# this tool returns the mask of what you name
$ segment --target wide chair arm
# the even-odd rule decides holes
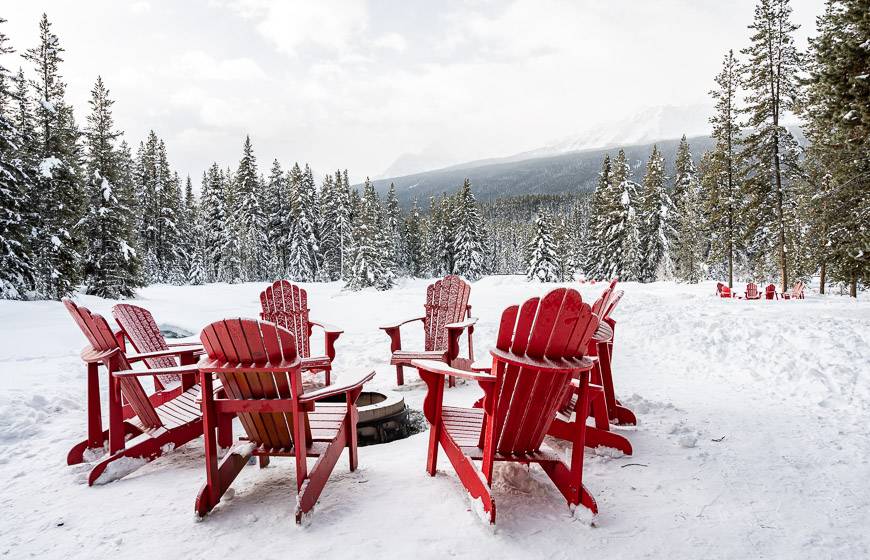
[[[179,366],[175,367],[159,368],[140,370],[124,370],[112,372],[113,376],[122,378],[125,377],[150,376],[163,375],[181,375],[196,374],[199,370],[197,364],[190,364],[192,365]]]
[[[485,382],[493,382],[497,379],[493,375],[479,371],[467,371],[454,368],[442,362],[433,360],[412,360],[411,365],[421,371],[446,376],[451,376],[460,377],[474,381]]]
[[[128,354],[127,357],[128,361],[132,363],[151,358],[174,356],[192,355],[202,351],[203,349],[201,345],[188,345],[184,346],[177,346],[164,350],[135,354]]]
[[[425,316],[421,317],[418,317],[406,320],[390,325],[381,326],[379,329],[384,330],[391,340],[391,353],[401,349],[401,342],[400,327],[406,324],[417,321],[425,321]]]
[[[298,397],[298,403],[303,404],[312,403],[322,399],[342,394],[357,392],[357,397],[364,384],[371,380],[375,375],[375,371],[372,370],[367,373],[358,376],[355,380],[344,383],[331,385],[315,390],[304,393]],[[347,399],[351,405],[351,399]]]
[[[473,353],[472,338],[474,327],[478,319],[474,317],[470,317],[462,321],[444,325],[448,333],[448,360],[452,362],[459,354],[459,337],[467,328],[469,340],[469,359],[473,360]]]
[[[324,337],[325,353],[331,361],[335,359],[335,342],[344,331],[339,327],[315,320],[309,320],[309,327],[317,326],[324,330]]]

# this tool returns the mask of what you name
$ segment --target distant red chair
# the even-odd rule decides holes
[[[764,296],[766,300],[770,300],[779,299],[779,295],[776,291],[775,285],[771,284],[765,287],[765,291]]]
[[[721,283],[717,283],[717,295],[722,298],[733,298],[734,296],[731,288]]]
[[[330,386],[332,362],[335,358],[335,342],[344,331],[334,326],[310,319],[306,290],[285,280],[275,282],[260,294],[261,308],[260,319],[274,323],[290,331],[294,336],[303,371],[317,372],[322,371],[325,375],[325,384]],[[310,339],[314,325],[324,330],[324,355],[311,356]]]
[[[745,293],[744,295],[746,300],[756,300],[761,299],[761,294],[759,293],[757,285],[753,283],[747,283]]]
[[[258,456],[261,469],[269,464],[269,457],[294,457],[297,492],[295,515],[298,524],[304,514],[313,508],[344,448],[348,448],[351,472],[357,468],[357,410],[355,404],[365,383],[374,377],[373,371],[353,382],[337,386],[329,386],[303,393],[298,346],[291,332],[272,323],[246,319],[227,319],[210,324],[202,331],[201,339],[208,355],[199,361],[200,378],[203,389],[204,436],[206,456],[206,483],[198,493],[195,508],[198,515],[203,516],[213,509],[252,456]],[[248,437],[231,448],[219,465],[214,431],[237,414]],[[212,398],[215,374],[225,390],[226,398]],[[344,402],[322,402],[340,395],[346,396]],[[307,457],[317,458],[309,471]]]
[[[785,299],[804,299],[804,292],[805,286],[802,281],[798,281],[794,286],[790,292],[784,292],[781,296]]]
[[[470,316],[472,306],[468,304],[471,286],[457,275],[449,275],[428,286],[424,316],[411,319],[392,325],[379,327],[391,338],[391,365],[395,365],[398,385],[404,385],[403,366],[410,365],[412,361],[421,359],[436,360],[446,363],[455,368],[468,369],[473,361],[473,330],[477,319]],[[400,326],[421,320],[425,337],[423,350],[402,350]],[[459,339],[463,331],[467,331],[468,341],[468,358],[459,358]],[[456,380],[450,379],[448,383],[452,387]]]
[[[428,388],[424,404],[424,413],[431,426],[426,470],[433,477],[436,473],[438,447],[442,448],[471,497],[479,501],[484,513],[492,524],[496,518],[496,505],[492,494],[493,466],[496,461],[502,461],[539,464],[571,506],[583,505],[596,514],[598,506],[582,482],[586,422],[574,422],[569,465],[564,462],[562,455],[546,447],[544,439],[559,407],[571,389],[573,377],[579,394],[578,410],[588,410],[588,374],[594,363],[583,355],[599,321],[574,289],[558,288],[539,298],[531,298],[521,305],[509,306],[502,315],[490,374],[459,370],[433,360],[413,360],[412,365],[418,369]],[[463,408],[444,405],[443,400],[445,376],[463,377],[477,382],[484,391],[483,408]]]

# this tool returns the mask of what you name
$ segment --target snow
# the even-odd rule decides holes
[[[43,177],[48,178],[53,178],[53,169],[58,166],[62,164],[61,160],[53,156],[41,160],[39,167],[40,173]]]
[[[295,478],[292,460],[276,458],[266,470],[248,466],[233,485],[234,494],[199,523],[193,521],[194,498],[204,480],[201,439],[137,468],[119,480],[93,488],[85,484],[88,465],[65,466],[66,452],[85,435],[85,370],[77,354],[85,341],[60,303],[0,301],[0,357],[6,374],[0,377],[0,506],[0,556],[66,559],[143,556],[169,558],[237,555],[253,549],[266,558],[289,554],[305,558],[442,558],[566,558],[584,554],[632,558],[862,558],[870,556],[870,487],[866,484],[870,468],[870,299],[811,293],[805,301],[723,300],[715,297],[715,282],[687,285],[664,282],[644,285],[627,283],[619,309],[614,364],[617,394],[639,416],[639,427],[625,432],[636,449],[632,457],[587,449],[584,480],[600,507],[594,524],[584,507],[572,512],[538,466],[499,465],[493,485],[498,515],[495,531],[479,519],[443,452],[435,478],[425,475],[427,433],[359,450],[360,470],[348,472],[346,454],[340,459],[318,504],[298,531],[294,526]],[[427,281],[402,279],[392,291],[342,292],[340,283],[306,284],[314,318],[344,327],[333,376],[340,380],[374,367],[378,374],[368,387],[395,390],[395,373],[387,364],[389,341],[376,326],[420,314]],[[150,309],[157,320],[196,332],[209,321],[230,316],[257,316],[261,284],[147,287],[134,302]],[[521,276],[498,276],[472,283],[471,303],[476,317],[475,348],[479,358],[493,342],[501,309],[558,285],[527,283]],[[409,368],[401,392],[410,406],[421,409],[425,386]],[[446,403],[469,405],[481,395],[478,385],[469,383],[445,391]],[[114,302],[79,294],[77,301],[107,316]],[[420,329],[411,324],[403,329],[403,344],[411,349],[423,341]],[[604,289],[600,284],[574,284],[590,302]],[[552,446],[564,454],[567,446],[554,440]]]

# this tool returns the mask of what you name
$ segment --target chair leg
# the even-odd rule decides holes
[[[331,367],[327,367],[324,371],[325,377],[325,385],[327,386],[331,385]]]
[[[426,471],[431,476],[435,476],[436,472],[437,464],[438,447],[442,426],[440,420],[437,423],[430,426],[430,434],[428,448]]]
[[[258,457],[258,464],[260,469],[263,469],[267,467],[270,463],[270,457],[267,455],[261,455],[259,456]]]
[[[246,465],[253,451],[248,447],[234,448],[224,457],[211,480],[206,482],[198,493],[195,504],[195,510],[198,516],[204,516],[215,507],[232,482]]]
[[[346,436],[349,455],[349,470],[352,472],[356,470],[358,465],[358,436],[357,429],[358,413],[355,404],[349,404],[346,420],[346,426],[347,434]]]
[[[397,364],[396,367],[397,380],[397,384],[400,386],[404,385],[404,383],[403,366]]]
[[[218,421],[217,432],[217,436],[218,446],[223,449],[227,449],[233,446],[233,431],[232,426],[233,414],[218,414],[217,423]]]

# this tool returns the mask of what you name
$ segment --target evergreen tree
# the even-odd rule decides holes
[[[12,79],[4,65],[3,56],[12,53],[13,49],[7,45],[8,37],[0,29],[0,299],[17,299],[25,297],[33,287],[34,278],[33,257],[30,252],[29,221],[24,209],[30,204],[29,195],[33,189],[35,171],[28,161],[25,144],[29,142],[28,131],[16,126],[15,120],[16,106],[12,90]],[[6,19],[0,18],[0,24],[5,23]]]
[[[548,282],[556,282],[561,280],[559,261],[556,242],[553,236],[553,228],[549,216],[542,212],[536,217],[534,225],[534,234],[527,250],[528,254],[526,276],[529,281]]]
[[[225,207],[227,215],[227,221],[220,240],[221,268],[218,276],[220,281],[234,283],[242,281],[241,244],[242,234],[239,198],[232,170],[228,168],[222,173],[222,187],[224,194]]]
[[[121,156],[113,145],[122,132],[115,130],[111,110],[114,101],[109,98],[109,93],[99,76],[91,93],[91,112],[87,119],[85,134],[87,150],[86,162],[88,207],[80,224],[86,238],[86,246],[83,257],[84,282],[88,293],[107,298],[130,297],[141,283],[138,272],[138,258],[133,247],[133,219],[124,197],[125,193],[122,186]]]
[[[591,198],[589,219],[583,261],[583,269],[586,276],[593,279],[605,279],[609,273],[605,270],[607,244],[608,244],[607,216],[618,201],[614,200],[615,186],[613,182],[610,155],[606,154],[603,161],[596,186]]]
[[[217,164],[213,163],[207,172],[203,174],[200,201],[200,208],[198,220],[201,231],[204,280],[209,282],[224,280],[223,250],[227,243],[230,225],[227,221],[226,190],[222,173]]]
[[[458,194],[456,205],[456,214],[454,248],[455,259],[453,265],[453,273],[463,276],[472,281],[480,279],[486,272],[486,252],[484,242],[484,230],[481,216],[477,207],[476,200],[472,192],[470,181],[466,178],[462,187]]]
[[[36,230],[37,240],[38,290],[47,297],[57,299],[70,295],[81,279],[81,269],[79,265],[81,240],[74,228],[82,216],[83,186],[80,175],[80,156],[77,144],[78,134],[71,107],[64,102],[65,86],[60,71],[62,49],[57,36],[52,31],[47,16],[43,14],[40,24],[40,41],[38,46],[27,50],[22,56],[33,64],[37,79],[30,82],[37,99],[35,122],[35,154],[38,159],[39,173],[36,183],[36,192],[33,198],[39,219]]]
[[[750,46],[741,52],[747,57],[741,85],[747,92],[745,109],[747,133],[741,155],[749,179],[743,183],[748,204],[744,214],[749,226],[750,255],[759,263],[756,273],[766,274],[775,265],[779,270],[782,291],[789,289],[790,270],[794,265],[790,256],[794,252],[796,237],[794,178],[797,174],[797,143],[785,127],[781,126],[781,118],[787,112],[795,110],[798,93],[797,75],[800,70],[801,58],[794,44],[793,33],[799,28],[790,21],[791,9],[788,0],[759,0],[756,6]],[[762,261],[776,254],[776,262],[769,267]]]
[[[276,158],[271,168],[264,195],[265,205],[264,212],[267,217],[268,228],[267,235],[271,255],[269,273],[272,278],[282,278],[286,275],[289,258],[288,246],[292,231],[292,216],[289,201],[289,192],[286,178],[279,162]]]
[[[405,238],[407,242],[407,253],[406,257],[407,263],[407,273],[412,277],[424,277],[426,268],[425,261],[425,240],[423,219],[421,217],[416,199],[414,199],[410,210],[405,220]]]
[[[684,134],[681,140],[676,157],[673,196],[676,211],[675,224],[676,231],[673,243],[673,258],[676,277],[680,280],[696,284],[702,277],[704,244],[703,215],[701,204],[700,186],[689,145]]]
[[[289,252],[288,273],[291,278],[297,281],[315,281],[316,270],[314,252],[318,249],[314,240],[314,227],[308,220],[309,211],[305,208],[309,205],[308,199],[306,175],[296,162],[288,174],[288,183],[290,190],[290,197],[291,213],[293,217],[293,227],[289,241]]]
[[[395,186],[391,181],[387,195],[385,218],[386,236],[388,243],[388,249],[391,262],[394,264],[394,274],[398,275],[406,273],[407,266],[405,262],[405,252],[404,241],[401,229],[401,212],[395,190]]]
[[[707,157],[702,176],[702,199],[710,242],[707,261],[717,260],[725,262],[729,288],[734,286],[735,262],[742,254],[743,226],[741,216],[743,212],[740,194],[742,187],[743,174],[738,162],[738,151],[741,141],[740,126],[738,120],[737,93],[739,85],[739,67],[732,50],[724,58],[721,70],[715,78],[717,88],[710,92],[715,102],[715,114],[710,120],[713,127],[712,134],[715,145],[711,154]]]
[[[650,282],[660,279],[670,279],[673,274],[673,265],[670,254],[670,246],[675,234],[672,222],[674,218],[674,208],[665,186],[664,158],[654,144],[647,166],[639,204],[639,260],[637,264],[638,278],[641,282]]]
[[[870,6],[866,0],[827,0],[825,12],[817,20],[818,36],[810,39],[810,58],[807,97],[804,109],[807,125],[804,131],[812,143],[807,155],[807,168],[803,212],[809,223],[813,265],[820,270],[820,291],[824,291],[828,279],[848,283],[851,297],[856,297],[859,285],[866,282],[870,271],[870,233],[867,226],[870,221],[870,126],[870,81],[867,61],[870,54]]]
[[[243,154],[236,173],[235,184],[237,228],[239,234],[241,279],[249,281],[261,280],[266,277],[265,273],[268,251],[268,237],[266,231],[266,222],[260,203],[262,197],[256,162],[250,136],[246,136],[243,148]]]
[[[388,256],[384,251],[386,244],[386,237],[383,227],[385,221],[383,217],[380,201],[371,182],[367,177],[365,182],[359,212],[354,224],[354,233],[353,237],[354,255],[350,279],[347,284],[347,289],[356,290],[373,286],[381,290],[389,289],[393,284],[393,275],[391,271]]]

